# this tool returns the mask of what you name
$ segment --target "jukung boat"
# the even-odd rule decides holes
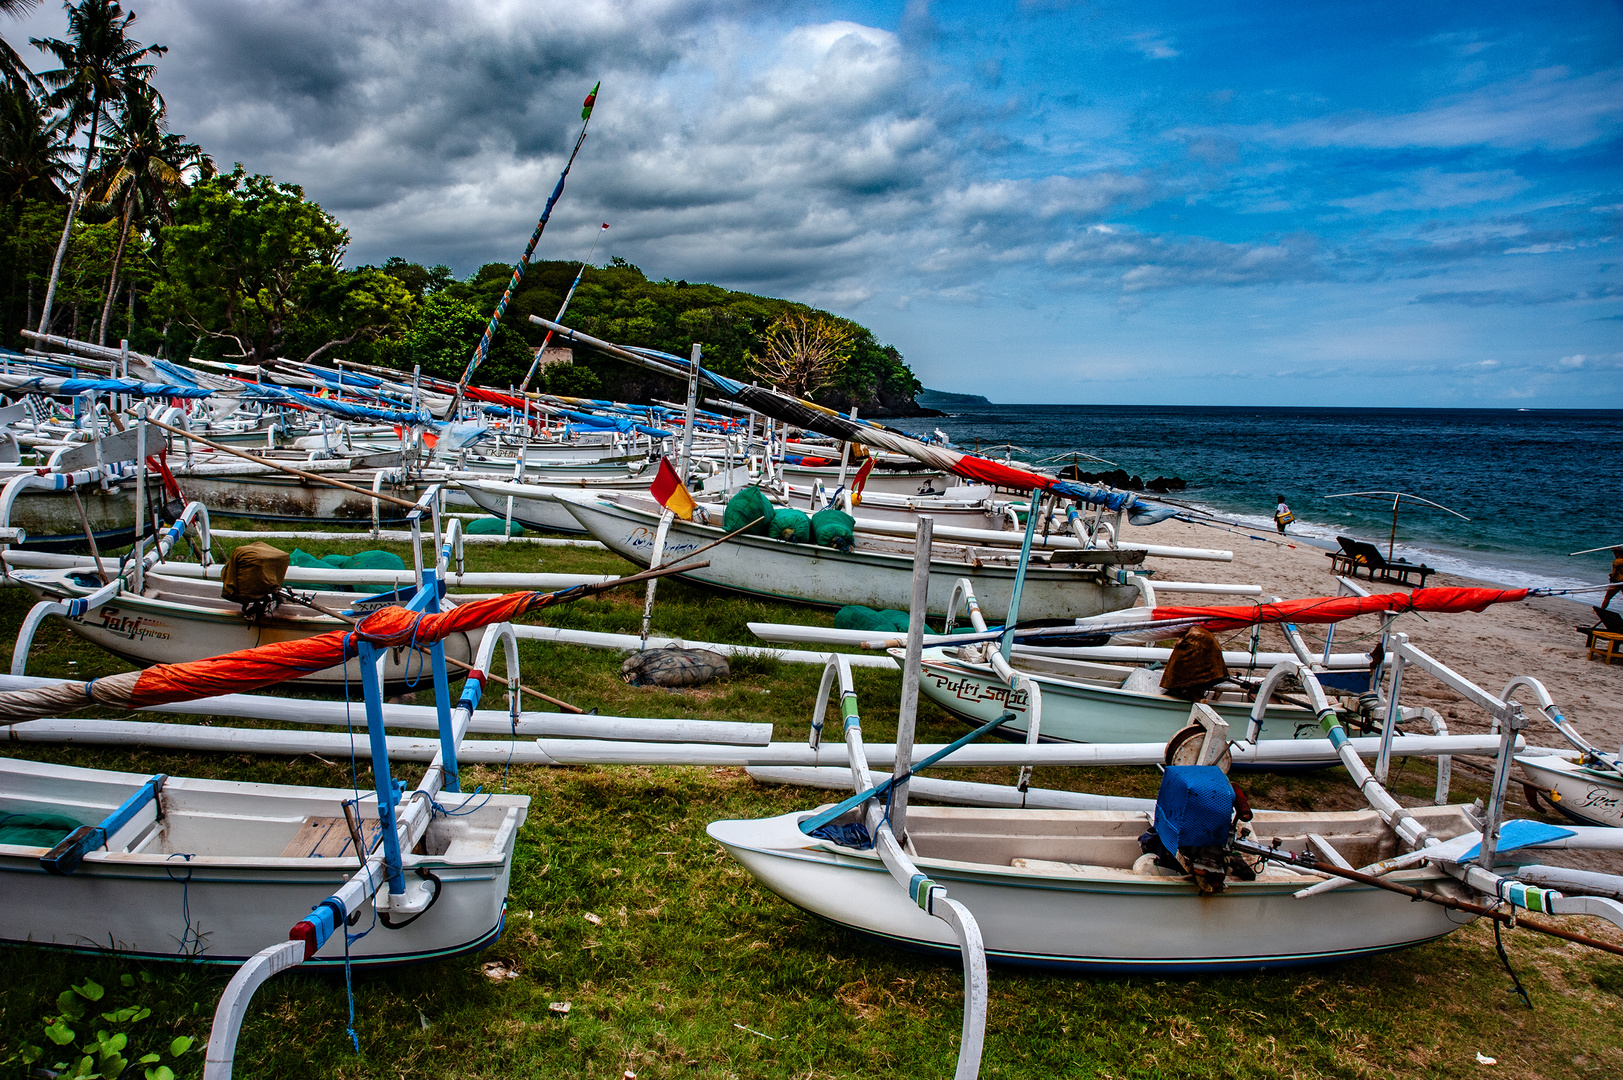
[[[691,580],[744,593],[824,606],[863,605],[879,608],[904,608],[908,601],[913,542],[860,535],[850,551],[744,535],[728,540],[707,554],[711,566],[680,575]],[[1077,553],[1086,560],[1068,568],[1034,567],[1026,574],[1021,611],[1032,619],[1075,618],[1126,608],[1139,596],[1137,589],[1117,578],[1117,570],[1141,563],[1144,553],[1128,549]],[[555,496],[589,533],[613,551],[642,566],[650,565],[662,507],[640,493],[592,496],[561,492]],[[1019,564],[1018,550],[941,544],[941,557],[931,562],[930,610],[944,611],[958,578],[972,580],[983,607],[995,617],[1008,609]],[[677,520],[671,523],[662,558],[669,561],[726,535],[719,527]]]
[[[335,892],[361,868],[346,824],[344,804],[355,804],[354,790],[151,776],[0,759],[0,882],[7,899],[0,940],[100,952],[111,950],[143,959],[185,959],[239,965],[272,941],[285,936],[293,917]],[[528,811],[528,796],[439,793],[440,808],[425,831],[422,854],[410,858],[410,872],[432,874],[441,889],[434,909],[406,930],[371,932],[349,947],[355,965],[378,966],[438,959],[484,948],[501,933],[514,841]],[[80,827],[101,828],[97,844],[67,873],[49,852]],[[308,960],[323,967],[345,963],[344,941],[334,936]],[[44,820],[27,843],[15,842],[15,826]],[[370,815],[363,843],[378,840],[376,815]],[[53,823],[60,835],[43,843]]]
[[[1481,696],[1501,734],[1494,784],[1486,811],[1455,805],[1403,808],[1359,757],[1309,665],[1293,659],[1278,664],[1264,677],[1246,727],[1245,742],[1256,745],[1275,691],[1287,678],[1296,681],[1369,810],[1327,813],[1252,811],[1222,774],[1230,725],[1206,705],[1191,707],[1192,737],[1168,744],[1168,765],[1153,809],[931,808],[908,805],[911,778],[1008,721],[1007,713],[917,762],[911,752],[928,580],[930,525],[924,521],[917,555],[893,774],[881,783],[869,771],[850,668],[839,654],[831,655],[814,715],[812,746],[817,746],[830,691],[837,680],[853,796],[837,804],[760,820],[712,822],[708,833],[767,888],[797,906],[852,929],[911,949],[960,953],[965,967],[965,1017],[957,1077],[977,1076],[985,1026],[985,960],[1064,969],[1172,973],[1230,972],[1317,963],[1400,948],[1441,937],[1479,915],[1505,920],[1500,904],[1536,913],[1598,915],[1623,927],[1623,878],[1524,864],[1539,846],[1623,848],[1611,830],[1578,831],[1503,818],[1510,760],[1525,724],[1513,702]],[[1389,740],[1401,715],[1394,691],[1383,734]],[[1434,663],[1431,670],[1459,689],[1470,683]]]

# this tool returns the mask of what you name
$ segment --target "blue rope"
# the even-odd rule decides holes
[[[182,911],[184,926],[183,933],[180,939],[180,950],[183,954],[192,949],[191,955],[196,962],[201,962],[203,944],[201,934],[191,927],[189,911],[189,883],[193,874],[189,864],[195,853],[176,853],[170,854],[169,859],[180,858],[185,861],[185,877],[176,878],[172,869],[166,866],[166,875],[173,881],[179,881],[182,885]]]
[[[466,816],[474,813],[483,808],[493,797],[493,793],[485,793],[485,798],[478,805],[454,811],[447,808],[431,796],[429,798],[431,820],[436,817],[447,817]],[[469,798],[482,793],[482,785],[469,794]]]
[[[347,914],[342,927],[344,935],[344,970],[348,1008],[348,1025],[345,1029],[350,1036],[356,1057],[361,1056],[358,1035],[355,1029],[355,1005],[352,981],[351,944],[371,932],[372,927],[361,934],[353,937],[348,933]],[[342,667],[346,716],[346,728],[349,735],[353,803],[357,808],[357,817],[359,817],[359,805],[361,797],[358,788],[358,768],[356,762],[351,694],[346,661]],[[357,852],[357,857],[364,871],[369,853]],[[373,927],[376,923],[376,907],[374,903],[373,908]],[[381,843],[382,833],[380,828],[378,838]]]

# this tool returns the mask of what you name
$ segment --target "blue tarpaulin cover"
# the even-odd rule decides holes
[[[1155,832],[1167,851],[1175,854],[1181,845],[1186,848],[1225,846],[1234,810],[1234,791],[1226,775],[1217,766],[1169,766],[1165,770],[1156,800]]]
[[[422,426],[437,426],[427,413],[371,407],[353,403],[314,397],[288,388],[266,384],[243,384],[242,396],[246,399],[289,403],[353,419],[399,424],[414,424]]]

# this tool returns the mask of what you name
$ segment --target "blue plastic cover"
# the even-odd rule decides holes
[[[1496,853],[1503,854],[1529,846],[1569,837],[1576,835],[1575,830],[1526,819],[1509,819],[1501,823]],[[1481,853],[1480,843],[1460,856],[1458,862],[1463,863],[1476,859]]]
[[[241,395],[246,399],[268,400],[296,404],[308,408],[354,419],[401,424],[414,424],[424,426],[437,426],[428,413],[370,407],[352,403],[310,396],[288,388],[269,384],[244,384]]]
[[[1191,849],[1226,845],[1234,810],[1234,791],[1225,774],[1217,766],[1171,766],[1166,767],[1156,801],[1155,832],[1168,852],[1176,853],[1181,846]]]

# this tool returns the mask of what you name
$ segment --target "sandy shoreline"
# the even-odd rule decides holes
[[[1609,750],[1623,744],[1623,664],[1608,665],[1586,659],[1583,636],[1573,628],[1595,622],[1589,605],[1561,599],[1541,598],[1493,606],[1481,613],[1400,616],[1393,629],[1408,634],[1412,643],[1495,695],[1514,675],[1538,678],[1567,717],[1596,744]],[[1254,584],[1283,599],[1337,594],[1338,586],[1325,551],[1304,538],[1252,539],[1264,534],[1244,527],[1231,531],[1172,520],[1142,528],[1126,527],[1123,544],[1144,543],[1232,550],[1234,562],[1206,562],[1152,558],[1145,563],[1163,580]],[[1453,731],[1486,731],[1487,716],[1423,673],[1405,680],[1404,703],[1441,705]],[[1344,622],[1336,635],[1335,652],[1356,651],[1371,647],[1381,621],[1373,615]],[[1158,598],[1164,603],[1218,604],[1240,602],[1236,599],[1169,592]],[[1529,734],[1529,743],[1557,746],[1566,744],[1550,725],[1539,720]],[[1428,586],[1481,586],[1489,583],[1439,573],[1430,577]],[[1305,628],[1310,645],[1323,641],[1323,627]],[[1269,648],[1285,648],[1282,635],[1269,630]],[[1400,586],[1375,583],[1371,592],[1394,591]]]

